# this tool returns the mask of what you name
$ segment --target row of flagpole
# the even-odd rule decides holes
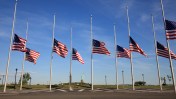
[[[175,93],[176,93],[176,89],[175,80],[173,67],[172,62],[170,51],[170,47],[168,39],[166,37],[166,41],[169,55],[169,60],[171,72],[173,84]],[[164,12],[163,1],[161,0],[161,3],[162,13],[164,26],[165,34],[167,33],[166,30],[165,16]]]
[[[132,57],[132,53],[130,53],[130,61],[131,67],[131,71],[132,85],[132,89],[135,90],[134,85],[134,77],[133,68]],[[128,26],[128,35],[130,39],[130,33],[131,33],[130,28],[130,21],[128,11],[128,7],[126,7],[127,18]],[[129,50],[130,48],[130,40],[129,41]]]
[[[52,41],[52,47],[51,54],[50,69],[50,80],[49,89],[51,92],[52,88],[51,84],[52,82],[52,66],[53,56],[53,52],[55,52],[60,56],[64,58],[68,51],[65,45],[58,41],[54,38],[55,30],[55,22],[56,18],[55,17],[55,13],[54,15],[53,30],[52,36],[53,34]],[[77,60],[83,64],[84,64],[84,62],[82,58],[78,52],[77,53],[76,49],[72,48],[72,28],[71,26],[70,35],[70,52],[71,50],[70,57],[70,67],[69,82],[69,89],[72,90],[72,85],[71,87],[72,79],[72,60]],[[58,50],[59,48],[59,52]]]
[[[53,54],[53,50],[54,44],[53,45],[54,41],[55,27],[55,13],[54,15],[53,26],[52,39],[52,45],[51,50],[52,48],[51,52],[51,56],[50,67],[50,80],[49,85],[50,83],[49,88],[50,92],[51,91],[51,87],[52,77],[52,68]]]
[[[154,43],[155,47],[156,59],[157,64],[158,76],[160,88],[161,92],[162,91],[162,87],[160,73],[160,69],[158,61],[157,51],[156,42],[156,37],[154,28],[154,24],[153,15],[152,18],[152,23],[154,38]],[[169,61],[170,65],[171,73],[172,76],[174,89],[174,90],[176,94],[176,89],[175,80],[173,67],[172,62],[170,51],[170,48],[168,39],[166,37],[166,41],[169,55]],[[135,90],[134,85],[134,81],[133,68],[132,57],[132,53],[130,53],[130,58],[131,68],[131,72],[132,82],[133,90]],[[165,20],[164,9],[163,5],[162,0],[160,1],[161,3],[162,13],[164,26],[165,32],[166,34],[166,25]],[[130,38],[130,22],[128,12],[128,7],[126,7],[127,16],[128,26],[128,32]],[[115,66],[117,64],[116,62]],[[115,44],[116,46],[116,41]],[[117,78],[116,79],[117,81]]]
[[[91,36],[91,81],[92,85],[91,88],[93,91],[93,54],[92,50],[93,50],[92,46],[93,46],[92,42],[93,38],[92,27],[92,14],[91,17],[91,26],[90,30]],[[116,28],[114,24],[114,39],[115,53],[115,60],[116,74],[116,88],[118,91],[118,68],[117,63],[116,48]],[[132,85],[133,90],[135,90],[134,85],[134,81],[133,68],[132,59],[132,55],[130,52],[130,59],[131,67],[131,71]],[[128,28],[128,32],[130,38],[130,22],[128,12],[128,7],[126,7],[127,14]],[[130,41],[129,44],[130,46]]]
[[[93,38],[92,25],[92,14],[91,17],[90,24],[90,29],[91,45],[91,85],[92,83],[91,90],[95,89],[92,87],[94,86],[93,79],[94,79],[93,76],[93,51],[92,53],[93,49],[93,41],[92,43]],[[175,82],[174,73],[173,69],[172,62],[171,58],[170,53],[169,43],[167,39],[166,38],[168,48],[170,65],[172,76],[173,81],[173,85],[175,86]],[[133,66],[132,57],[132,53],[130,53],[130,57],[131,71],[132,85],[132,89],[135,90],[134,83],[134,79]],[[158,72],[159,86],[160,84],[160,90],[162,90],[162,88],[160,74],[158,59],[158,56],[156,55],[157,66]],[[71,86],[72,76],[71,74],[72,70],[72,53],[70,56],[70,74],[69,79],[70,77],[69,82],[70,88],[71,90]],[[128,7],[126,7],[127,18],[128,28],[128,35],[130,38],[130,21],[128,11]],[[116,54],[115,55],[115,59],[116,75],[116,80],[117,90],[118,88],[118,70]],[[53,51],[52,50],[51,57],[50,72],[50,89],[51,91],[51,87],[52,73],[52,62],[53,54],[52,56]],[[154,37],[155,51],[157,55],[156,44],[156,38],[154,28],[153,15],[152,17],[152,22]],[[116,52],[116,29],[114,24],[114,38],[115,50],[115,54]],[[70,39],[71,53],[72,51],[72,29],[71,27]],[[165,25],[164,9],[163,8],[162,0],[161,1],[162,12],[163,16],[164,24]],[[54,16],[53,31],[53,40],[54,42],[54,36],[55,20],[55,14]],[[130,40],[129,42],[129,50],[130,48]],[[53,42],[51,43],[53,44]],[[52,46],[53,49],[53,45]]]
[[[22,63],[22,67],[21,72],[20,90],[22,90],[23,76],[24,70],[24,66],[25,60],[29,60],[28,61],[36,63],[36,59],[39,57],[40,53],[33,51],[26,47],[27,38],[28,32],[28,21],[27,19],[26,28],[26,39],[24,39],[15,34],[14,36],[14,32],[16,17],[16,12],[17,4],[17,0],[16,0],[15,5],[14,15],[12,25],[13,23],[12,27],[12,31],[11,35],[10,44],[8,58],[6,68],[6,75],[5,79],[4,88],[3,92],[6,92],[7,81],[8,77],[8,70],[10,62],[11,52],[11,50],[15,50],[19,51],[24,52]],[[13,40],[13,44],[12,46],[12,42]],[[15,38],[14,39],[14,40],[11,39]]]
[[[161,78],[160,73],[160,68],[158,60],[157,49],[156,38],[155,27],[154,22],[153,15],[151,16],[152,18],[152,26],[153,30],[154,42],[155,48],[156,60],[157,66],[158,76],[160,88],[161,92],[162,90]]]
[[[12,43],[14,32],[15,23],[16,15],[16,14],[17,0],[16,1],[14,11],[14,13],[12,25],[12,29],[10,41],[9,51],[8,55],[8,59],[6,67],[6,72],[5,81],[4,88],[4,92],[6,92],[6,87],[8,76],[8,70],[10,62],[11,51],[12,47]]]
[[[114,49],[115,61],[116,75],[116,88],[118,91],[118,72],[117,61],[116,48],[116,44],[117,46],[116,41],[117,43],[116,36],[116,27],[114,23]]]
[[[71,91],[72,89],[71,85],[72,81],[72,28],[71,26],[70,35],[70,53],[71,51],[70,56],[70,78],[69,81],[70,79],[69,83],[69,87]]]
[[[158,72],[158,76],[160,88],[161,92],[162,91],[162,87],[160,73],[160,69],[158,61],[157,51],[156,42],[156,37],[154,28],[154,24],[153,15],[152,18],[152,23],[154,38],[155,51],[156,55],[157,68]],[[170,51],[169,43],[168,39],[166,39],[167,45],[169,56],[169,60],[171,72],[173,81],[174,91],[176,92],[175,80],[173,67],[172,62]],[[134,85],[134,81],[133,68],[132,57],[132,53],[130,53],[130,57],[131,69],[132,86],[133,90],[135,90]],[[128,12],[128,7],[126,7],[127,16],[128,26],[128,32],[130,38],[130,22]],[[164,14],[164,10],[162,0],[161,0],[161,4],[163,19],[164,27],[166,28],[165,18]],[[118,90],[118,86],[117,79],[118,79],[117,76],[118,75],[116,72],[116,82],[117,88]],[[115,45],[116,47],[116,35],[114,31]],[[117,73],[117,63],[115,60],[116,71]],[[165,32],[166,34],[166,30],[165,28]],[[116,61],[116,56],[115,59]],[[115,26],[114,27],[115,29]]]
[[[24,53],[22,65],[21,77],[21,81],[20,84],[21,82],[20,86],[20,90],[22,90],[22,86],[23,78],[24,66],[25,58],[26,54]],[[28,29],[28,21],[27,19],[26,30],[26,39],[27,41]],[[26,44],[25,47],[26,49]]]
[[[10,59],[12,47],[12,41],[14,33],[15,24],[16,14],[17,0],[16,1],[14,11],[14,13],[12,25],[12,30],[11,34],[10,45],[9,50],[7,63],[6,68],[6,72],[4,88],[4,92],[6,92],[6,88],[8,76],[8,70],[10,62]],[[93,81],[93,40],[92,23],[92,14],[91,17],[90,24],[90,28],[91,46],[91,85],[92,83],[91,90],[95,89],[93,87],[94,84]],[[160,69],[158,61],[157,51],[156,44],[156,36],[154,28],[155,28],[154,24],[154,20],[152,15],[152,23],[154,39],[155,48],[156,58],[158,72],[158,76],[160,88],[161,91],[162,89],[160,73]],[[50,67],[50,86],[49,88],[51,92],[52,71],[52,66],[53,52],[54,42],[55,24],[55,13],[54,16],[53,29],[52,46],[51,56]],[[166,39],[167,46],[169,55],[169,60],[170,66],[173,82],[174,89],[176,93],[176,89],[174,73],[172,62],[170,51],[170,48],[168,39]],[[118,68],[117,64],[116,47],[116,28],[114,24],[114,35],[115,53],[115,58],[116,76],[116,80],[117,90],[118,88]],[[70,87],[71,89],[72,74],[71,76],[72,56],[72,29],[71,27],[70,40],[71,47],[70,64],[70,82],[69,80]],[[130,58],[131,70],[132,86],[133,90],[135,90],[134,85],[133,65],[132,60],[132,53],[130,53]],[[22,62],[22,66],[21,79],[20,90],[22,90],[22,83],[24,67],[25,53],[24,54],[23,60]],[[127,16],[128,28],[128,35],[130,39],[130,23],[128,11],[128,7],[126,7]],[[163,16],[163,21],[165,29],[165,34],[166,32],[166,25],[165,20],[164,9],[163,5],[162,0],[161,1],[162,14]],[[26,33],[26,39],[27,41],[28,27],[28,22],[27,20]],[[130,43],[129,41],[129,45],[130,47]],[[26,49],[26,44],[25,47]]]
[[[93,42],[92,41],[93,37],[92,26],[92,16],[91,14],[91,18],[90,25],[91,23],[90,28],[90,40],[91,44],[90,42],[91,46],[91,82],[92,86],[91,84],[91,90],[95,89],[93,87],[94,82],[93,84],[93,55],[92,51],[93,47]]]
[[[158,72],[158,77],[159,81],[160,89],[162,92],[162,87],[160,73],[160,69],[158,61],[157,51],[156,42],[156,37],[154,27],[155,29],[154,24],[153,15],[152,17],[152,23],[154,38],[155,51],[156,55],[157,68]],[[168,39],[166,39],[167,45],[169,56],[169,60],[171,72],[172,75],[174,90],[176,94],[176,89],[175,80],[173,67],[172,62],[170,51],[169,43]],[[131,70],[132,86],[132,89],[135,90],[134,85],[134,81],[133,68],[132,57],[132,53],[130,53],[130,56]],[[161,2],[161,6],[162,10],[163,20],[165,31],[166,34],[166,27],[165,18],[163,5],[162,0],[159,2]],[[128,34],[130,38],[130,23],[128,11],[128,7],[126,7],[127,16],[128,28]],[[116,80],[117,90],[118,88],[118,83],[117,81],[118,79],[117,74],[118,76],[117,70],[117,66],[116,57],[115,55],[115,59],[116,73]],[[115,45],[116,47],[116,35],[114,30]],[[114,25],[114,29],[115,31],[115,27]],[[115,46],[115,50],[116,52],[116,48]]]

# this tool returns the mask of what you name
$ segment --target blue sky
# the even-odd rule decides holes
[[[84,81],[91,83],[90,46],[90,15],[93,14],[93,38],[105,42],[108,49],[111,53],[111,56],[93,54],[94,64],[94,84],[105,84],[105,74],[107,77],[107,84],[115,84],[115,72],[114,49],[113,24],[116,23],[117,37],[117,44],[122,46],[128,49],[128,35],[126,13],[125,6],[129,5],[129,12],[131,31],[131,36],[150,57],[146,58],[138,53],[133,52],[134,80],[137,81],[142,80],[142,75],[143,73],[148,84],[158,84],[157,73],[157,68],[155,58],[153,35],[151,21],[151,14],[155,15],[154,16],[157,40],[166,46],[165,35],[163,26],[162,13],[161,14],[160,0],[19,0],[17,10],[15,28],[15,33],[24,38],[25,38],[26,24],[27,17],[29,21],[29,30],[27,46],[32,49],[38,51],[41,55],[37,61],[36,65],[29,62],[25,62],[25,72],[30,72],[32,77],[32,83],[35,84],[39,83],[42,84],[47,84],[49,80],[50,57],[51,51],[52,34],[53,14],[56,13],[56,19],[55,38],[68,46],[69,52],[65,59],[54,53],[53,65],[53,78],[52,83],[57,84],[61,82],[68,82],[69,78],[70,54],[70,27],[73,27],[73,47],[77,49],[82,56],[86,64],[83,65],[77,61],[72,61],[72,71],[73,81],[81,81],[81,75],[84,75]],[[10,39],[14,7],[15,0],[0,0],[0,43],[1,47],[0,52],[0,74],[5,74],[5,69],[7,61],[8,51],[10,43]],[[8,83],[14,82],[15,68],[18,68],[18,74],[20,74],[23,56],[22,52],[12,51],[9,69],[9,76]],[[123,58],[118,58],[118,63],[119,83],[122,84],[122,76],[121,71],[124,70],[125,80],[125,84],[131,84],[130,60]],[[163,0],[165,11],[165,15],[167,19],[176,21],[176,13],[172,13],[176,10],[176,0]],[[159,57],[161,76],[171,75],[168,59]],[[176,53],[176,46],[175,48],[176,41],[170,41],[171,50]],[[173,60],[174,70],[176,73],[176,61]]]

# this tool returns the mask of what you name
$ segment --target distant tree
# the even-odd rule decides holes
[[[167,75],[168,80],[170,83],[172,79],[171,76]]]
[[[28,84],[28,82],[31,78],[30,74],[29,73],[25,73],[23,76],[23,79],[22,84],[24,85]],[[21,78],[20,76],[19,85],[21,82]]]
[[[136,81],[135,84],[135,86],[144,86],[146,83],[147,82],[141,81]]]

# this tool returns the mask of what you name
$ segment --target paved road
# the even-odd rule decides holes
[[[168,92],[150,91],[135,91],[123,90],[119,91],[109,90],[104,90],[98,89],[93,92],[89,90],[76,90],[69,92],[71,91],[65,90],[55,90],[51,92],[47,91],[48,90],[31,91],[27,90],[22,92],[9,92],[5,94],[6,93],[0,93],[0,99],[176,99],[176,94],[175,94],[172,92]]]

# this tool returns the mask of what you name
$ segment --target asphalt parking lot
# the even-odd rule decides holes
[[[47,90],[32,90],[14,91],[9,91],[5,93],[1,92],[0,95],[0,99],[176,99],[176,94],[172,91],[163,91],[163,92],[152,90],[138,90],[134,91],[130,90],[121,90],[115,91],[117,90],[101,89],[97,89],[93,91],[83,89],[71,91],[67,90],[59,89],[57,90],[52,90],[51,92]]]

